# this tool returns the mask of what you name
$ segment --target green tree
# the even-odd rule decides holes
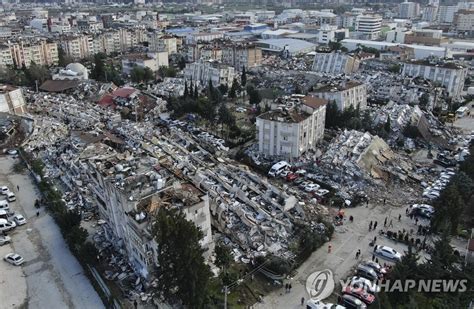
[[[163,77],[176,77],[177,74],[176,69],[170,66],[169,67],[163,66],[161,66],[158,71],[160,76]]]
[[[105,71],[106,73],[105,65],[104,60],[105,62],[106,55],[102,53],[98,53],[94,55],[94,64],[93,68],[91,72],[91,77],[96,80],[101,81],[105,81]]]
[[[396,74],[400,73],[401,67],[401,65],[399,64],[394,64],[389,66],[388,71]]]
[[[386,123],[384,125],[384,129],[386,133],[390,133],[391,129],[391,121],[389,116],[388,115]]]
[[[229,98],[236,98],[237,92],[238,91],[239,91],[240,86],[236,78],[234,78],[233,81],[231,88],[229,91],[229,95],[228,93]]]
[[[253,105],[254,104],[258,104],[261,102],[261,98],[259,92],[251,85],[247,85],[246,89],[249,97],[249,103]]]
[[[463,210],[463,201],[461,196],[456,185],[451,182],[441,193],[439,198],[435,201],[436,211],[432,220],[432,225],[434,229],[438,231],[449,230],[453,235],[457,234],[457,230]]]
[[[141,67],[135,66],[132,70],[130,74],[130,77],[133,82],[138,83],[143,81],[145,73],[143,68]]]
[[[73,59],[66,54],[64,50],[60,45],[58,48],[58,64],[60,67],[64,67],[73,62]]]
[[[183,95],[185,98],[188,97],[189,93],[188,89],[188,85],[186,81],[185,82],[184,93]]]
[[[215,262],[216,266],[222,269],[228,269],[232,261],[232,256],[229,248],[228,247],[223,245],[224,244],[220,244],[215,247],[215,252],[216,258]]]
[[[160,265],[157,272],[158,282],[158,290],[162,293],[165,298],[170,299],[176,297],[180,299],[185,306],[192,308],[205,308],[208,300],[209,290],[209,282],[211,275],[209,267],[205,264],[203,256],[204,250],[199,243],[203,236],[202,232],[191,222],[187,221],[183,213],[175,209],[170,209],[165,207],[161,207],[158,212],[153,227],[153,236],[158,245],[158,264]]]
[[[247,78],[245,66],[242,67],[241,80],[241,84],[244,88],[245,87],[247,82]]]
[[[327,104],[326,111],[326,116],[325,121],[326,127],[330,128],[334,128],[339,126],[340,125],[341,113],[335,101],[332,101]]]

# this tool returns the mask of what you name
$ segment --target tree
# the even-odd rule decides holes
[[[245,66],[243,66],[241,76],[241,84],[244,88],[246,86],[247,80],[246,71]]]
[[[161,77],[176,77],[177,73],[175,69],[173,67],[169,66],[170,67],[162,66],[161,66],[158,71]]]
[[[426,107],[429,102],[429,95],[428,93],[424,93],[420,96],[419,101],[419,105],[422,107]]]
[[[94,55],[94,64],[93,68],[91,72],[91,77],[96,80],[100,81],[104,81],[105,79],[105,66],[104,61],[106,57],[106,55],[102,53],[98,53]]]
[[[401,68],[401,65],[399,64],[394,64],[389,66],[388,71],[396,74],[400,72]]]
[[[261,102],[261,98],[259,92],[251,85],[247,85],[247,93],[249,97],[249,103],[252,104],[258,104]]]
[[[236,78],[234,78],[233,81],[231,88],[229,91],[229,95],[228,93],[229,98],[233,98],[232,99],[236,97],[237,91],[239,91],[240,86]]]
[[[217,267],[225,269],[229,268],[230,265],[232,261],[232,256],[229,248],[221,244],[220,244],[215,247],[215,251],[216,257],[215,263]]]
[[[189,93],[188,92],[188,85],[186,81],[185,82],[184,93],[183,95],[185,98],[188,97]]]
[[[211,275],[209,267],[205,264],[203,256],[204,250],[199,243],[203,236],[202,232],[191,222],[187,221],[183,213],[175,209],[170,209],[166,207],[161,207],[158,212],[153,227],[153,236],[158,245],[158,261],[159,267],[157,272],[158,282],[158,289],[166,299],[171,299],[176,297],[181,300],[184,305],[193,308],[205,308],[208,298],[209,292],[208,288]]]
[[[64,50],[60,45],[58,48],[58,64],[60,67],[64,67],[73,62],[73,59],[66,54]]]
[[[133,82],[138,83],[144,81],[144,77],[145,73],[143,68],[142,67],[134,66],[130,74],[130,77]]]
[[[181,56],[178,61],[178,66],[180,70],[183,70],[186,66],[186,61],[185,57]]]
[[[443,231],[449,230],[453,235],[457,234],[457,230],[463,210],[463,201],[461,196],[456,185],[452,183],[441,192],[440,197],[435,201],[436,211],[433,218],[432,223],[433,228],[438,231]]]
[[[339,120],[341,116],[341,112],[339,110],[335,101],[331,101],[327,104],[326,111],[326,117],[325,121],[326,127],[331,128],[333,128],[339,126]]]

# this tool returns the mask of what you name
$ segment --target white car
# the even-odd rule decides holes
[[[13,219],[17,225],[18,226],[19,226],[23,225],[27,223],[27,220],[20,214],[16,214],[13,218]]]
[[[9,192],[10,192],[9,188],[6,186],[1,186],[0,189],[0,194],[5,195]]]
[[[7,200],[10,202],[12,202],[16,200],[16,197],[14,193],[10,191],[6,193],[7,197]]]
[[[315,192],[315,196],[316,195],[320,197],[322,197],[330,192],[329,190],[325,189],[319,189]]]
[[[345,309],[346,307],[340,305],[329,303],[324,303],[320,300],[314,299],[309,299],[306,303],[306,308],[309,309]]]
[[[376,284],[365,278],[358,276],[354,276],[351,280],[350,285],[351,287],[355,287],[359,288],[361,287],[368,292],[372,294],[374,294],[380,292],[380,287]]]
[[[17,155],[18,153],[19,152],[15,149],[11,149],[6,152],[10,155]]]
[[[0,246],[2,246],[3,245],[11,242],[11,237],[9,236],[0,236]]]
[[[426,204],[413,204],[412,207],[412,209],[420,209],[425,210],[429,212],[434,213],[434,211],[435,211],[433,206]]]
[[[24,259],[19,254],[13,253],[8,253],[4,258],[5,261],[16,266],[19,266],[24,263]]]
[[[316,191],[321,187],[317,184],[311,183],[306,186],[305,186],[304,190],[307,192],[312,192]]]
[[[288,170],[285,170],[281,172],[278,176],[282,177],[283,178],[284,178],[292,171]]]
[[[393,261],[400,261],[402,257],[402,255],[398,252],[392,248],[387,246],[382,246],[376,245],[375,252],[377,255],[383,258]]]

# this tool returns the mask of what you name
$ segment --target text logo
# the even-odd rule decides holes
[[[335,285],[333,274],[330,269],[324,269],[326,270],[318,271],[313,273],[307,278],[306,283],[306,289],[311,298],[315,299],[322,300],[326,298],[331,295],[334,289]]]

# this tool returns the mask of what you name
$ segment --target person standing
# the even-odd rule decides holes
[[[373,230],[372,229],[372,221],[370,221],[369,226],[369,231]]]
[[[389,223],[389,227],[393,227],[393,223],[392,218]]]
[[[401,214],[399,214],[398,219],[399,223],[401,220]]]
[[[377,221],[375,221],[373,228],[375,231],[377,226]]]
[[[331,253],[332,249],[332,245],[330,243],[328,246],[328,253]]]
[[[19,191],[19,185],[17,185],[17,191]]]
[[[301,299],[301,306],[305,305],[304,304],[305,299],[303,296]]]
[[[384,227],[386,227],[387,223],[387,219],[389,218],[385,217],[384,222]]]

